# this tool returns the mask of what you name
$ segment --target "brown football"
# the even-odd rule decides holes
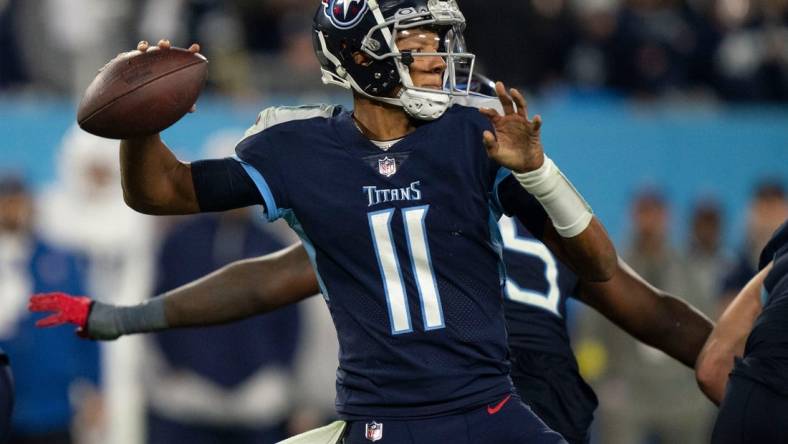
[[[88,132],[105,138],[124,139],[158,133],[173,124],[186,114],[195,103],[204,86],[207,74],[207,59],[202,55],[178,48],[163,49],[152,48],[145,52],[133,51],[122,54],[104,66],[86,90],[78,108],[77,120],[81,128]]]

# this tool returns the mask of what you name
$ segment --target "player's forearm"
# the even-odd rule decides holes
[[[617,264],[617,254],[614,246],[602,224],[594,217],[584,231],[573,237],[568,238],[561,236],[554,230],[548,230],[545,234],[545,241],[552,250],[559,251],[559,255],[583,281],[592,282],[605,282],[612,278],[615,272]]]
[[[120,141],[120,160],[123,191],[126,203],[135,210],[147,214],[187,214],[199,212],[199,208],[192,183],[189,164],[180,162],[157,134],[151,136]]]
[[[142,333],[182,327],[197,327],[231,322],[271,311],[296,302],[318,292],[317,281],[305,252],[299,244],[280,252],[260,258],[235,262],[209,275],[140,304],[129,307],[120,307],[99,303],[94,304],[87,325],[89,335],[101,339],[111,339],[125,334]]]
[[[698,356],[713,327],[712,322],[704,315],[684,301],[671,295],[663,293],[659,297],[658,303],[661,307],[657,313],[649,318],[651,322],[639,327],[635,326],[633,334],[647,344],[659,349],[688,367],[694,368]]]
[[[760,295],[763,281],[772,266],[768,266],[752,279],[731,303],[720,318],[718,323],[704,345],[697,359],[696,366],[696,379],[701,390],[714,402],[719,404],[723,398],[729,374],[734,364],[734,357],[743,355],[747,338],[755,321],[762,310]]]
[[[169,327],[183,327],[215,324],[228,322],[271,311],[286,305],[294,303],[319,292],[317,281],[305,252],[299,244],[280,252],[260,258],[237,261],[201,279],[164,294],[166,317]]]
[[[552,250],[556,250],[582,279],[589,281],[606,281],[612,276],[616,266],[617,257],[613,244],[601,223],[595,218],[589,205],[549,157],[545,156],[543,164],[536,170],[513,174],[522,187],[527,191],[540,203],[551,222],[552,227],[543,234]]]
[[[701,391],[714,403],[719,405],[723,399],[729,375],[734,365],[734,357],[736,354],[734,347],[721,341],[717,338],[710,337],[700,354],[697,361],[695,370],[696,380]]]
[[[581,282],[579,297],[625,331],[644,343],[659,349],[688,366],[693,367],[700,351],[713,326],[710,320],[685,302],[651,286],[627,265],[619,259],[614,275],[609,281],[601,283]]]

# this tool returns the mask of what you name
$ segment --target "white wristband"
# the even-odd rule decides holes
[[[593,217],[593,212],[587,203],[549,157],[545,155],[543,165],[536,170],[524,173],[513,173],[514,177],[518,180],[523,187],[539,201],[552,221],[555,228],[562,237],[569,238],[576,236],[587,228]]]

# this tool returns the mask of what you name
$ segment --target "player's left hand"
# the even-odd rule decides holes
[[[486,130],[483,135],[483,141],[490,157],[501,165],[515,172],[521,173],[535,170],[542,166],[544,159],[544,153],[540,135],[542,121],[539,115],[535,116],[532,120],[528,118],[526,100],[518,90],[513,88],[509,90],[510,96],[502,82],[496,82],[496,91],[504,111],[504,116],[500,115],[496,110],[488,108],[481,108],[480,112],[491,120],[495,133]]]
[[[93,301],[90,298],[82,296],[72,296],[64,293],[56,292],[55,293],[39,294],[33,295],[29,302],[28,309],[32,312],[41,312],[50,313],[50,315],[37,321],[35,325],[40,328],[52,327],[67,324],[72,324],[77,326],[76,332],[79,336],[88,337],[87,326],[91,306]]]

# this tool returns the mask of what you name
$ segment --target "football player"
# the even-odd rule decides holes
[[[699,384],[708,397],[721,406],[712,437],[713,444],[742,443],[788,443],[788,381],[788,220],[774,234],[761,253],[758,274],[750,280],[725,311],[708,339],[697,361],[696,374]]]
[[[269,220],[284,218],[301,237],[337,328],[341,351],[337,382],[337,411],[347,422],[349,444],[387,438],[393,442],[564,442],[519,401],[510,382],[501,291],[503,272],[496,219],[502,211],[517,216],[586,281],[608,281],[617,265],[613,244],[582,198],[543,151],[540,136],[541,118],[529,119],[523,95],[496,84],[504,114],[452,105],[452,96],[467,95],[455,78],[459,67],[473,66],[474,56],[464,51],[462,37],[465,20],[454,0],[324,0],[315,15],[314,38],[325,81],[353,90],[354,111],[332,106],[268,109],[236,148],[237,158],[182,164],[157,135],[121,142],[121,165],[126,202],[136,210],[152,214],[184,214],[262,204]],[[93,303],[91,316],[139,328],[160,329],[174,324],[162,297],[130,309],[119,310]],[[225,307],[213,300],[204,323],[225,321],[265,307],[245,305]],[[82,323],[88,318],[89,299],[61,308]],[[199,315],[191,314],[190,325],[201,325]],[[57,306],[63,299],[48,300]]]

